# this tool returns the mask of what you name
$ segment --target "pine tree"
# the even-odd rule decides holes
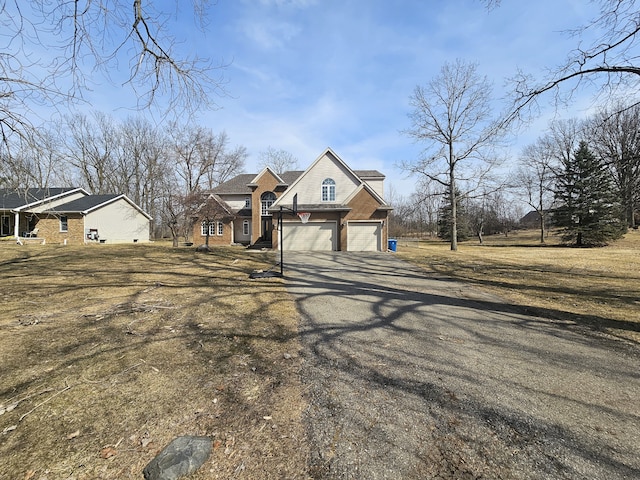
[[[582,141],[571,158],[563,162],[564,170],[557,180],[555,195],[556,201],[560,206],[554,210],[554,222],[562,228],[562,235],[563,241],[580,246],[598,246],[605,245],[608,241],[618,239],[625,233],[625,225],[622,219],[619,198],[616,191],[613,180],[602,162],[590,150],[586,142]]]
[[[443,194],[445,201],[438,211],[438,237],[448,241],[451,241],[452,231],[452,210],[448,187]],[[457,225],[457,240],[462,241],[468,240],[472,234],[471,228],[468,216],[468,210],[466,206],[466,198],[458,190],[456,195]]]

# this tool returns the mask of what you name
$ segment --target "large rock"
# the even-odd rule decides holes
[[[143,472],[145,480],[175,480],[191,474],[200,468],[210,455],[212,450],[212,440],[208,437],[183,436],[175,439],[168,445],[144,468]]]

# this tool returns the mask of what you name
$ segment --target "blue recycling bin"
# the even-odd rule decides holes
[[[395,239],[389,239],[388,242],[388,249],[393,252],[396,252],[397,250],[397,240]]]

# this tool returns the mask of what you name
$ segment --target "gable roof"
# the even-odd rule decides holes
[[[251,194],[252,190],[248,185],[252,183],[259,175],[251,173],[249,174],[240,174],[217,186],[211,190],[211,193],[220,195],[229,194]],[[305,172],[301,170],[284,171],[279,176],[284,185],[290,186]],[[361,180],[374,179],[384,179],[385,175],[376,170],[352,170]]]
[[[46,211],[45,213],[55,213],[59,214],[64,213],[79,213],[84,215],[122,199],[128,203],[151,221],[152,218],[124,194],[105,194],[103,195],[89,195],[57,206]]]
[[[58,187],[54,188],[38,188],[16,189],[0,189],[0,209],[9,210],[20,210],[52,200],[57,199],[76,192],[80,192],[89,195],[84,189],[76,187]]]
[[[256,176],[256,174],[239,174],[211,190],[211,193],[218,194],[250,194],[252,191],[248,186]]]
[[[346,199],[345,203],[349,204],[354,197],[362,190],[366,190],[380,205],[380,210],[394,210],[390,205],[386,203],[382,197],[366,183],[363,182],[359,187],[354,190],[350,196]]]
[[[261,177],[266,173],[270,173],[273,177],[275,177],[279,184],[284,185],[285,183],[279,175],[273,170],[269,167],[268,166],[264,168],[263,169],[263,170],[254,177],[250,183],[250,186],[255,186],[257,185],[260,178]]]
[[[364,185],[371,194],[378,200],[381,205],[386,205],[385,201],[367,185],[365,181],[353,170],[328,146],[305,171],[300,175],[289,185],[289,189],[275,201],[270,210],[281,205],[284,206],[288,206],[283,203],[288,196],[286,192],[291,192],[295,190],[295,186],[325,157],[331,157],[352,177],[358,186],[357,190]],[[362,172],[370,178],[384,178],[384,175],[374,170],[363,170]],[[324,209],[328,209],[330,208],[327,204]],[[346,208],[346,206],[338,206],[341,208]],[[315,207],[307,205],[304,207]],[[297,208],[301,208],[300,204]]]
[[[227,203],[223,200],[216,194],[210,194],[202,203],[198,210],[201,211],[206,207],[209,202],[213,202],[211,210],[208,210],[209,213],[213,212],[213,216],[209,218],[228,217],[235,217],[235,215]]]

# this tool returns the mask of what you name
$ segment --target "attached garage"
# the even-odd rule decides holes
[[[347,251],[382,251],[382,222],[349,222],[347,228]]]
[[[283,242],[284,250],[293,251],[333,251],[337,250],[337,223],[332,221],[322,222],[311,222],[305,224],[290,222],[284,222],[283,237]]]

